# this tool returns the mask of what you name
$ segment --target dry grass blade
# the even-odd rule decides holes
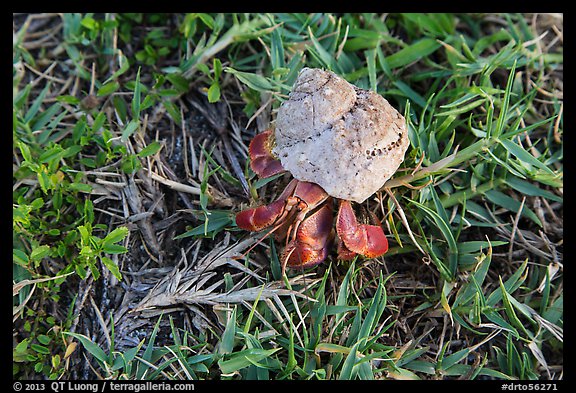
[[[37,284],[33,284],[32,288],[30,291],[28,295],[21,304],[15,307],[13,307],[13,323],[17,320],[20,313],[24,308],[28,302],[31,298],[35,290]]]
[[[89,296],[90,302],[96,315],[102,331],[104,334],[108,347],[112,346],[111,345],[111,339],[109,330],[102,314],[100,310],[96,304],[92,296]]]
[[[532,316],[538,323],[548,331],[556,338],[561,342],[563,342],[563,329],[555,324],[551,323],[536,313],[533,313]]]
[[[413,181],[424,178],[439,171],[445,170],[446,171],[455,169],[447,167],[454,162],[457,157],[457,149],[455,149],[455,152],[448,156],[438,161],[427,167],[422,168],[413,173],[399,177],[392,178],[385,183],[382,189],[390,189],[396,187],[409,185]]]
[[[520,229],[516,228],[515,238],[517,246],[522,246],[524,250],[516,250],[515,253],[519,251],[532,253],[550,261],[557,261],[562,259],[559,252],[553,247],[549,246],[550,242],[547,242],[541,237],[529,230]],[[499,235],[506,240],[510,240],[512,237],[512,231],[509,227],[509,225],[499,220],[497,216],[489,209],[486,210],[488,212],[492,221],[486,217],[470,212],[474,216],[485,222],[497,224],[494,228]],[[547,249],[550,252],[546,252]]]
[[[544,276],[540,284],[537,289],[537,290],[541,294],[544,289],[548,280],[552,281],[558,272],[563,268],[562,264],[556,263],[552,263],[548,265],[547,270],[548,277]]]
[[[241,289],[236,288],[227,292],[217,290],[225,283],[223,279],[215,281],[217,269],[223,267],[232,267],[261,282],[266,280],[236,260],[245,250],[258,240],[251,237],[229,245],[231,235],[227,234],[224,240],[198,262],[185,266],[182,270],[176,269],[170,274],[164,277],[145,297],[132,312],[162,308],[173,307],[179,305],[195,305],[199,304],[212,305],[219,303],[239,303],[255,301],[261,289],[262,291],[261,298],[264,299],[294,295],[311,301],[315,300],[300,292],[283,288],[282,282],[275,282],[267,283],[264,288],[254,287]],[[299,282],[299,276],[292,280],[293,284]]]
[[[60,276],[43,278],[33,279],[32,280],[28,279],[22,280],[15,284],[13,284],[13,296],[16,296],[25,286],[38,283],[50,281],[63,278],[75,273],[71,272]]]
[[[160,246],[158,242],[157,236],[150,221],[150,217],[146,217],[137,221],[136,222],[145,243],[153,253],[154,257],[161,257]],[[125,198],[133,214],[142,214],[143,209],[140,191],[136,185],[132,176],[126,176],[125,181],[128,185],[122,190]]]
[[[279,296],[282,293],[273,293],[271,297],[282,313],[285,318],[285,319],[289,324],[293,324],[293,322],[288,311],[287,310],[285,306],[281,300]],[[300,344],[300,345],[304,346],[304,344],[299,332],[298,333],[298,329],[294,328],[293,331]],[[287,291],[284,295],[288,295],[293,296],[293,291]],[[308,297],[304,296],[305,298],[309,299]]]
[[[549,379],[551,379],[551,375],[549,366],[548,365],[544,355],[543,354],[537,343],[533,341],[532,341],[527,345],[530,350],[536,359],[537,361],[545,370]]]
[[[305,295],[297,291],[282,288],[282,283],[278,282],[273,282],[265,285],[263,289],[258,287],[248,288],[232,292],[214,292],[214,288],[191,290],[184,293],[178,291],[174,293],[158,293],[138,305],[133,311],[136,312],[152,308],[164,307],[168,307],[180,304],[200,304],[213,305],[217,303],[238,303],[254,301],[259,298],[262,299],[275,298],[279,296],[287,296],[294,295],[311,301],[312,299]],[[218,286],[223,283],[219,281]]]
[[[161,375],[163,375],[166,380],[168,380],[172,379],[170,375],[163,370],[160,370],[160,367],[146,360],[139,356],[135,356],[136,360],[137,359],[151,369],[157,371],[159,371]],[[146,370],[144,374],[144,378],[148,372],[148,370]]]

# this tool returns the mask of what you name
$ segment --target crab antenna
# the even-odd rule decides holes
[[[288,261],[292,254],[296,249],[297,248],[292,248],[283,259],[283,260],[281,263],[281,276],[284,276],[288,262]]]

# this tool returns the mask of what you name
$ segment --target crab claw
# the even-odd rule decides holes
[[[296,233],[296,237],[290,241],[282,253],[281,258],[283,269],[286,265],[292,268],[306,268],[314,266],[324,261],[328,254],[332,237],[332,230],[333,218],[331,204],[325,204],[314,213],[301,222]]]
[[[261,178],[266,178],[285,171],[278,159],[274,158],[271,152],[273,141],[273,131],[269,129],[255,136],[250,143],[249,147],[250,165],[253,171]]]
[[[345,247],[345,251],[349,251],[363,255],[369,258],[374,258],[383,255],[388,249],[388,242],[384,233],[380,226],[361,224],[358,223],[350,202],[346,200],[340,200],[340,204],[336,224],[337,233],[342,242]],[[343,253],[345,257],[347,253]]]
[[[240,212],[236,215],[236,223],[239,228],[250,231],[259,231],[272,225],[282,213],[285,205],[284,201],[276,200],[270,204],[244,210]]]
[[[350,250],[345,246],[341,238],[338,238],[337,245],[337,253],[338,259],[348,261],[352,260],[357,254],[357,253]]]
[[[242,229],[249,231],[259,231],[272,225],[283,217],[286,211],[286,201],[292,194],[298,183],[296,180],[292,180],[284,190],[278,199],[268,205],[263,205],[256,207],[247,209],[237,213],[235,218],[237,226]]]

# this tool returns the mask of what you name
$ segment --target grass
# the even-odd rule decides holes
[[[389,379],[563,379],[563,15],[550,14],[14,14],[13,55],[13,374],[16,379]],[[290,178],[258,179],[247,165],[247,144],[256,133],[269,127],[302,66],[330,69],[362,88],[376,90],[407,117],[410,145],[400,170],[360,208],[383,222],[391,250],[381,258],[338,261],[334,252],[322,266],[281,276],[278,246],[270,239],[260,239],[235,227],[234,214],[250,205],[273,199]]]

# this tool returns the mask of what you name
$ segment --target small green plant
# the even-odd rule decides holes
[[[44,310],[36,310],[27,306],[24,300],[31,294],[30,286],[25,286],[19,291],[20,299],[15,306],[22,311],[24,320],[23,329],[29,336],[21,340],[13,347],[13,375],[17,376],[26,371],[29,366],[38,374],[50,379],[57,379],[66,372],[66,360],[70,353],[66,354],[67,344],[63,337],[62,332],[70,328],[72,321],[72,308],[63,321],[58,321],[54,316],[49,314]],[[60,287],[64,278],[32,284],[34,289],[41,292],[49,299],[58,302]]]
[[[147,65],[156,65],[160,59],[169,55],[171,51],[179,45],[179,41],[177,37],[166,36],[164,29],[156,28],[151,30],[145,35],[143,49],[135,53],[136,60]]]
[[[76,339],[91,356],[102,373],[102,377],[108,379],[135,380],[177,379],[171,376],[174,364],[180,365],[183,369],[187,379],[196,379],[209,373],[209,369],[216,356],[210,353],[206,354],[199,353],[205,348],[206,344],[190,345],[186,332],[182,338],[172,319],[170,319],[171,330],[175,344],[167,346],[154,346],[162,317],[162,315],[158,320],[146,344],[144,339],[135,347],[122,351],[115,350],[114,329],[113,322],[110,334],[109,348],[105,350],[84,335],[76,333],[64,332],[65,335]]]
[[[119,269],[115,262],[104,254],[121,254],[127,251],[126,247],[114,243],[122,241],[127,236],[129,231],[127,227],[119,227],[115,229],[103,238],[93,235],[93,228],[91,224],[87,223],[84,225],[78,226],[77,230],[80,236],[78,245],[79,251],[78,255],[68,267],[62,272],[66,273],[72,270],[76,271],[81,278],[86,278],[88,268],[97,280],[100,276],[99,270],[96,264],[99,260],[118,280],[122,279]]]
[[[208,78],[210,85],[207,91],[207,95],[209,103],[214,103],[219,101],[221,94],[221,90],[219,81],[222,73],[222,66],[221,62],[218,58],[214,58],[213,61],[212,73],[210,70],[204,63],[198,64],[198,69]]]
[[[13,350],[13,375],[19,375],[21,364],[29,364],[35,372],[50,379],[57,379],[65,370],[62,360],[63,344],[58,342],[61,338],[59,334],[52,333],[59,327],[53,317],[40,316],[36,315],[34,319],[37,324],[52,326],[50,330],[44,333],[40,333],[45,329],[36,329],[32,335],[18,343]],[[32,323],[27,323],[24,328],[26,332],[32,333]],[[27,317],[33,317],[33,310],[29,310]]]

